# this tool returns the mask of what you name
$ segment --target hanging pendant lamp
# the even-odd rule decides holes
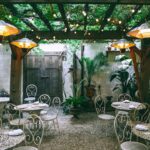
[[[31,49],[37,46],[37,44],[33,41],[27,38],[24,38],[11,42],[11,44],[23,49]]]
[[[126,34],[128,34],[130,36],[135,37],[141,39],[146,38],[150,38],[150,21],[146,23],[145,23],[138,27],[137,27]]]
[[[135,46],[135,44],[134,43],[129,41],[125,39],[120,39],[120,40],[111,44],[111,48],[112,47],[120,49],[121,53],[125,52],[125,49],[128,48]]]
[[[6,21],[0,20],[0,36],[2,37],[6,36],[15,35],[21,32],[20,31],[19,29],[18,29],[14,26],[10,24],[5,22]]]

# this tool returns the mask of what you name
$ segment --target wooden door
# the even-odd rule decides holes
[[[25,58],[24,59],[24,97],[26,97],[26,93],[25,90],[27,85],[30,84],[34,84],[36,85],[38,90],[36,99],[42,94],[47,94],[52,98],[56,96],[59,96],[62,100],[62,57],[61,59],[60,55],[47,55],[41,56],[33,55],[29,55]]]

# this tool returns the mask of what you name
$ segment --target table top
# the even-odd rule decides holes
[[[147,131],[141,131],[136,129],[135,126],[133,127],[132,132],[137,136],[143,139],[148,140],[150,141],[150,123],[146,123],[148,124],[143,124],[141,125],[147,126],[149,130]]]
[[[19,144],[25,140],[25,135],[23,134],[15,136],[12,136],[8,135],[8,132],[12,130],[4,129],[2,130],[4,131],[1,130],[3,134],[0,135],[0,141],[1,139],[0,144],[0,150],[4,150],[15,147],[15,146]]]
[[[40,111],[49,107],[49,105],[48,104],[35,102],[36,103],[31,103],[18,105],[14,108],[17,110],[18,110],[26,112]]]
[[[122,102],[113,102],[111,105],[112,107],[119,110],[130,111],[136,109],[140,110],[145,108],[145,107],[142,103],[131,101],[126,101],[128,102],[124,101],[120,101]]]
[[[10,101],[10,97],[0,97],[0,103],[10,102],[8,101]]]

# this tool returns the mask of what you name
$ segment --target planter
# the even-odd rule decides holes
[[[96,89],[95,91],[95,86],[94,85],[90,85],[85,87],[86,89],[86,96],[90,98],[90,99],[95,95]]]
[[[71,107],[70,110],[70,114],[74,115],[73,116],[73,118],[79,119],[78,115],[79,115],[80,110],[79,107]]]

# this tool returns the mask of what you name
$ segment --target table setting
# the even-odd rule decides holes
[[[120,110],[130,111],[131,110],[137,109],[141,110],[139,109],[144,109],[144,105],[142,103],[130,101],[128,100],[123,100],[125,101],[117,102],[113,102],[112,105],[113,108]]]
[[[49,105],[44,103],[34,102],[35,103],[31,103],[18,105],[14,108],[17,110],[19,110],[23,112],[30,112],[28,113],[33,112],[39,113],[40,111],[49,107]]]
[[[140,124],[136,124],[133,128],[132,132],[137,136],[146,140],[150,141],[150,123],[138,123]]]

